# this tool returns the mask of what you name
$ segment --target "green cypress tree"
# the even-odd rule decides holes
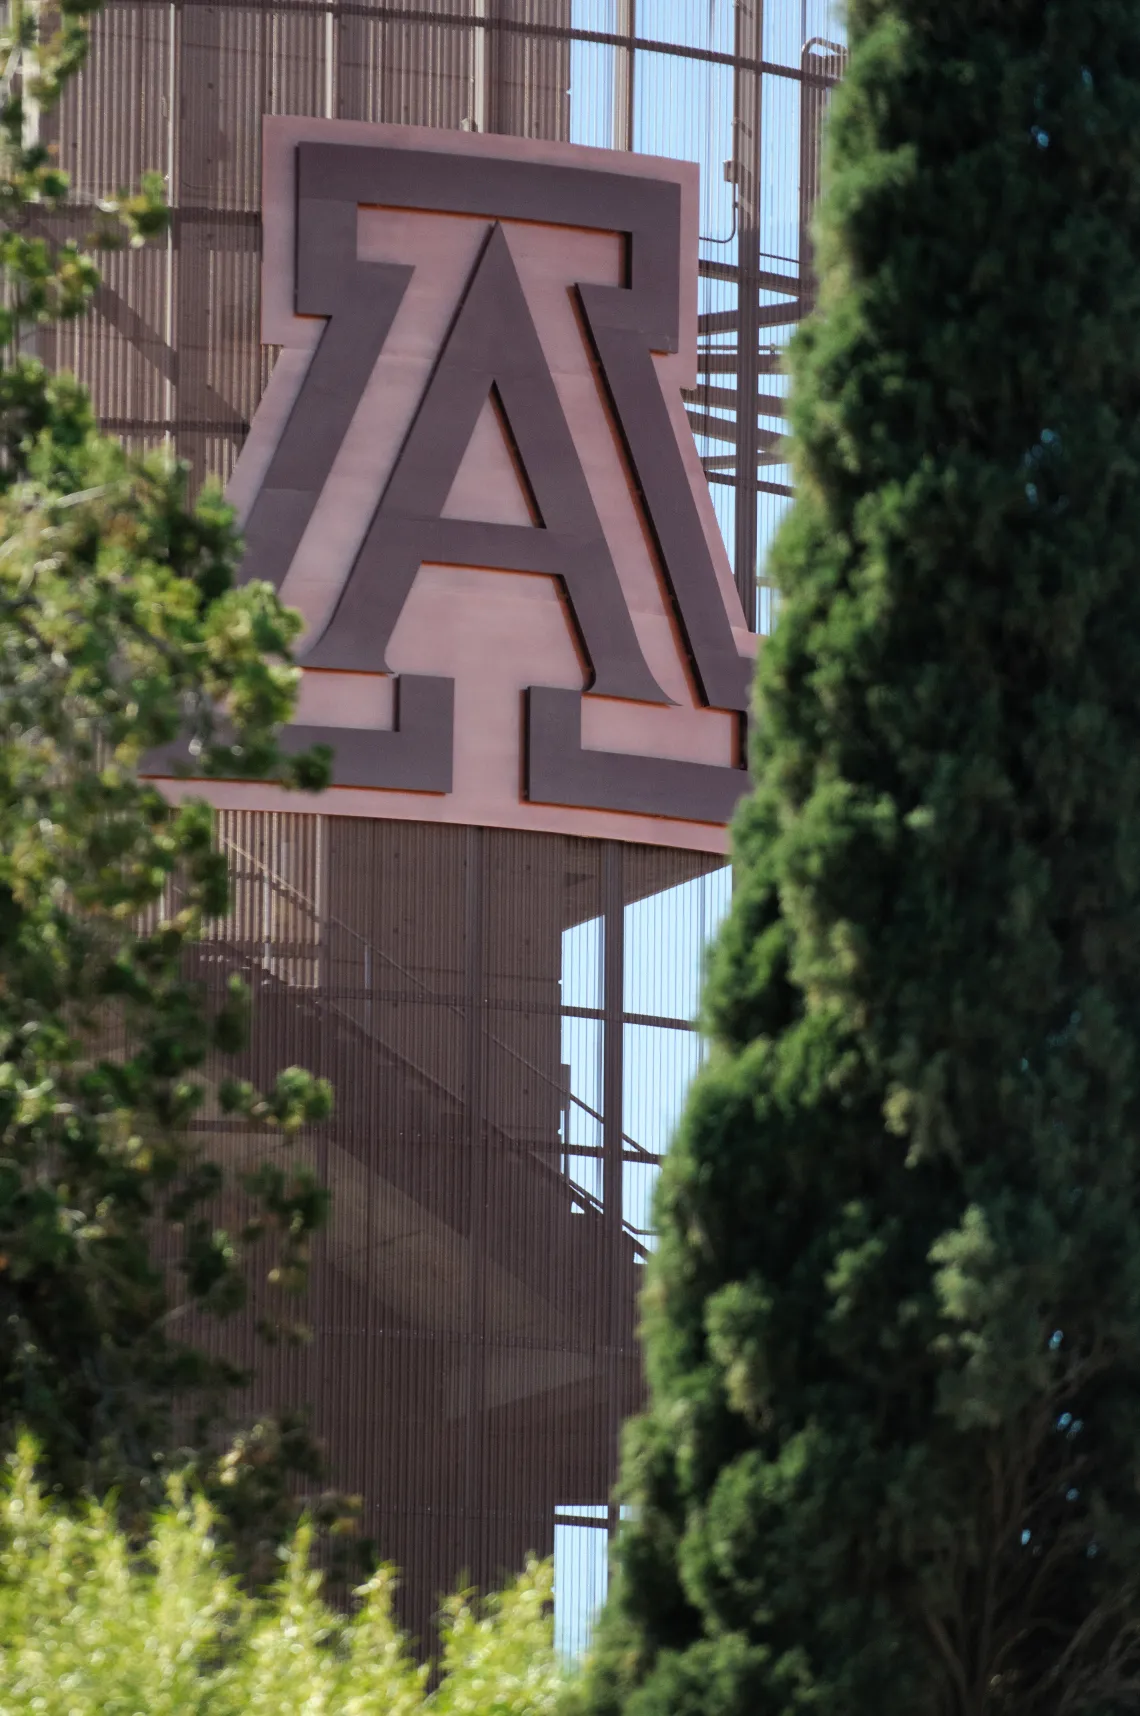
[[[736,897],[714,958],[706,1012],[715,1045],[662,1176],[660,1244],[644,1308],[652,1402],[626,1445],[626,1497],[634,1506],[591,1676],[593,1709],[637,1716],[876,1716],[885,1709],[913,1716],[1115,1716],[1140,1702],[1140,8],[1134,0],[852,0],[850,73],[834,104],[821,242],[821,311],[795,343],[792,417],[801,494],[773,552],[785,605],[759,671],[754,793],[735,827]]]

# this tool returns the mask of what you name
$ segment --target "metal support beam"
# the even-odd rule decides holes
[[[463,1566],[481,1566],[483,1524],[478,1504],[486,1489],[486,1423],[487,1311],[486,1260],[489,1185],[488,1164],[489,1135],[486,1121],[485,928],[486,831],[473,826],[466,831],[464,928],[465,1052],[465,1091],[468,1210],[468,1322],[466,1335],[465,1446],[465,1480],[462,1487],[464,1524]]]
[[[624,906],[621,845],[606,841],[603,851],[602,888],[603,922],[603,1005],[604,1021],[603,1062],[603,1198],[606,1226],[616,1257],[623,1221],[623,1135],[622,1114],[623,1096]]]
[[[614,47],[613,132],[613,148],[632,151],[634,145],[634,106],[636,50],[631,47]],[[636,0],[615,0],[615,33],[632,39],[636,34]]]
[[[734,72],[733,171],[737,202],[738,276],[737,480],[734,541],[734,569],[747,623],[753,631],[757,625],[757,567],[758,539],[755,482],[761,442],[756,403],[759,387],[759,339],[762,317],[759,304],[760,276],[761,117],[762,73],[739,66]],[[734,53],[738,61],[760,62],[763,48],[763,0],[735,0]]]

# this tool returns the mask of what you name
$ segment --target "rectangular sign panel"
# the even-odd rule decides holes
[[[229,488],[248,540],[242,577],[270,580],[305,617],[303,688],[292,740],[334,746],[336,782],[322,805],[331,813],[523,828],[721,851],[731,810],[746,785],[743,740],[754,639],[748,633],[679,391],[696,379],[697,180],[695,165],[558,144],[430,129],[294,118],[264,120],[263,341],[281,350]],[[296,802],[266,786],[212,786],[215,803],[281,809]]]

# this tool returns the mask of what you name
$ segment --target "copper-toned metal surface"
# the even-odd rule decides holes
[[[585,703],[571,691],[538,686],[528,689],[525,714],[525,792],[529,800],[670,817],[689,816],[696,822],[727,824],[748,782],[742,763],[718,766],[657,756],[634,755],[583,747],[581,740],[581,711]]]
[[[327,725],[314,722],[311,698],[294,741],[330,743],[336,755],[330,813],[343,811],[342,792],[375,789],[365,814],[554,830],[572,809],[571,829],[713,850],[747,780],[736,730],[745,705],[752,645],[678,391],[696,366],[698,174],[690,164],[559,143],[335,120],[265,120],[263,330],[287,343],[230,485],[247,521],[246,576],[269,577],[306,617],[305,673],[322,672]],[[361,688],[384,671],[432,681],[432,710],[444,711],[433,682],[447,672],[455,681],[455,754],[448,791],[436,720],[401,697],[398,736],[359,714]],[[541,690],[571,693],[570,719],[524,729],[525,699]],[[430,814],[415,794],[445,792]],[[656,705],[657,720],[641,719],[637,704]]]
[[[555,577],[593,696],[668,704],[649,668],[504,227],[498,219],[570,227],[569,239],[592,227],[628,240],[627,267],[612,285],[579,280],[571,259],[563,268],[591,340],[615,416],[593,426],[609,448],[619,430],[630,459],[626,485],[643,535],[651,534],[658,552],[653,597],[667,627],[673,615],[703,701],[740,712],[746,704],[747,669],[725,608],[699,506],[706,485],[684,466],[652,351],[679,351],[682,185],[647,159],[641,177],[599,171],[595,151],[545,158],[550,146],[516,144],[507,155],[472,139],[441,154],[439,131],[350,124],[335,142],[296,143],[296,311],[328,317],[284,426],[273,408],[280,436],[250,510],[245,574],[287,585],[296,550],[306,536],[331,577],[337,550],[319,524],[330,515],[329,476],[350,454],[339,442],[353,421],[352,504],[361,490],[373,513],[328,618],[312,627],[304,662],[317,668],[365,673],[388,668],[388,647],[423,564],[488,568]],[[406,291],[415,271],[358,260],[358,210],[411,209],[445,217],[492,216],[404,439],[387,470],[356,421],[364,382],[383,349],[389,367],[417,340],[433,351]],[[726,821],[747,777],[729,758],[704,780],[704,766],[687,761],[664,768],[624,767],[635,783],[655,781],[653,792],[619,787],[620,751],[599,753],[588,770],[577,765],[573,718],[565,736],[574,785],[564,796],[560,721],[532,733],[523,791],[532,802],[639,811],[698,822]],[[501,417],[517,463],[502,478],[514,492],[524,479],[534,512],[521,525],[444,516],[478,422],[490,398]],[[337,785],[414,786],[404,759],[416,742],[410,730],[397,745],[355,733],[346,747],[334,727],[310,735],[337,745]],[[527,690],[534,710],[546,662],[531,659]],[[268,190],[266,222],[291,219],[292,197],[282,207]],[[579,337],[575,378],[598,389]],[[507,757],[508,799],[518,797],[518,758]],[[266,256],[266,296],[276,290],[277,263]],[[388,238],[397,250],[408,223],[396,221]],[[502,652],[482,665],[481,679],[500,670]],[[386,349],[394,320],[402,332]],[[398,765],[385,776],[384,752]]]
[[[659,895],[716,870],[716,859],[589,840],[312,816],[231,813],[220,820],[234,875],[234,914],[200,950],[200,968],[211,986],[240,968],[255,991],[250,1076],[267,1080],[283,1065],[300,1062],[334,1082],[336,1116],[298,1146],[333,1190],[332,1224],[316,1246],[309,1312],[315,1337],[308,1351],[264,1355],[254,1401],[264,1407],[310,1401],[336,1483],[365,1497],[363,1528],[405,1571],[405,1618],[424,1637],[437,1595],[463,1573],[484,1584],[516,1569],[528,1550],[550,1553],[557,1507],[607,1503],[621,1419],[637,1406],[641,1384],[633,1311],[646,1246],[643,1177],[659,1160],[661,1141],[631,1131],[629,1035],[693,1040],[688,1018],[648,1012],[672,996],[652,994],[644,916]],[[263,1144],[214,1118],[200,1123],[214,1150],[251,1161]],[[227,1351],[249,1357],[258,1305],[217,1337]],[[674,967],[692,959],[675,926]],[[639,936],[636,973],[626,969],[630,940]]]

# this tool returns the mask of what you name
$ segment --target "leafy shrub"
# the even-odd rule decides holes
[[[249,1597],[231,1574],[218,1547],[215,1516],[206,1500],[173,1483],[167,1507],[153,1518],[149,1542],[138,1551],[117,1527],[112,1505],[67,1506],[45,1492],[36,1480],[33,1448],[26,1440],[12,1460],[0,1500],[0,1716],[267,1716],[531,1716],[553,1712],[566,1676],[553,1649],[551,1617],[552,1566],[532,1560],[517,1581],[480,1605],[467,1593],[444,1604],[441,1674],[433,1689],[427,1666],[416,1662],[393,1616],[395,1572],[382,1566],[360,1590],[353,1615],[340,1615],[323,1600],[321,1574],[310,1566],[310,1527],[303,1523],[283,1556],[280,1578],[263,1597]]]

